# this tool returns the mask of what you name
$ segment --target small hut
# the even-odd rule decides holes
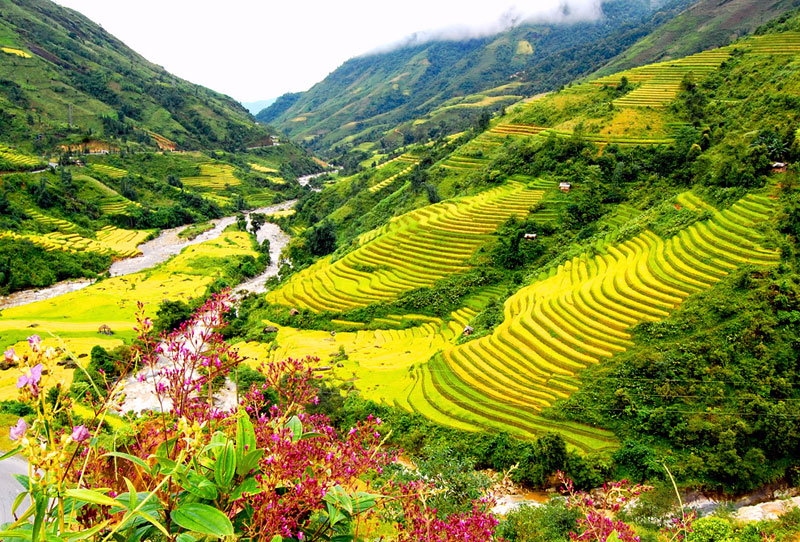
[[[103,334],[109,336],[113,335],[113,332],[109,326],[105,324],[104,324],[99,327],[98,332],[98,333]]]
[[[467,325],[464,329],[463,331],[463,335],[466,336],[472,335],[474,332],[474,328],[471,326]]]
[[[571,183],[569,182],[560,182],[559,186],[559,190],[566,193],[570,191],[571,189]]]
[[[774,173],[785,173],[787,170],[787,164],[783,162],[774,162],[771,166],[771,171]]]
[[[536,240],[538,236],[536,233],[525,233],[523,237],[524,239],[529,240]]]

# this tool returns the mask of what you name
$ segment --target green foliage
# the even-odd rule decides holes
[[[94,278],[108,270],[111,263],[110,256],[89,252],[75,253],[58,250],[49,251],[26,240],[4,238],[0,238],[0,294],[6,294],[34,287],[46,287],[62,280],[80,278]]]
[[[497,535],[510,542],[537,542],[541,541],[556,542],[566,542],[570,540],[569,533],[575,531],[579,514],[578,510],[567,508],[563,499],[552,499],[542,506],[522,506],[508,514],[498,527]]]
[[[177,328],[191,316],[193,309],[189,304],[181,300],[163,300],[159,306],[154,323],[154,328],[159,332],[169,332]]]
[[[323,223],[311,229],[307,235],[308,250],[315,256],[321,256],[329,254],[335,250],[337,237],[335,225],[330,221],[324,221]]]
[[[733,536],[733,530],[731,526],[725,519],[711,516],[698,519],[692,523],[692,531],[688,537],[688,542],[732,542],[736,539]]]

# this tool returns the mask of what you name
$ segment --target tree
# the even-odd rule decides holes
[[[307,237],[308,247],[311,253],[316,256],[321,256],[326,255],[334,251],[336,247],[336,240],[337,238],[334,224],[329,220],[325,220],[324,222],[310,230],[310,232]]]

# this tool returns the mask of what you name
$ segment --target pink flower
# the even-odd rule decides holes
[[[88,440],[91,436],[87,428],[83,425],[73,427],[72,435],[72,440],[79,443]]]
[[[34,352],[38,352],[40,348],[41,343],[41,339],[40,336],[36,335],[32,335],[27,339],[31,348]]]
[[[16,358],[16,354],[14,348],[10,348],[4,352],[5,360],[8,364],[9,363],[13,362]]]
[[[34,397],[38,396],[39,390],[38,386],[41,380],[43,365],[40,363],[32,368],[28,375],[23,375],[18,378],[17,387],[19,389],[29,386]]]
[[[17,424],[10,429],[10,440],[14,441],[18,440],[23,437],[28,427],[28,426],[24,419],[19,418]]]

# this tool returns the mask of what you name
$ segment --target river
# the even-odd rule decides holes
[[[191,240],[179,237],[179,233],[189,226],[183,226],[162,231],[158,237],[136,247],[143,253],[138,256],[117,261],[112,264],[109,271],[110,276],[115,277],[139,272],[155,266],[178,254],[186,247],[214,239],[220,236],[227,227],[236,222],[236,215],[210,220],[214,227]],[[266,280],[277,273],[278,269],[277,261],[281,251],[290,239],[276,224],[265,223],[256,234],[259,243],[266,239],[270,240],[272,263],[265,272],[236,288],[237,292],[250,291],[256,293],[263,293]],[[86,287],[94,283],[93,279],[63,281],[46,288],[25,290],[0,298],[0,310],[54,298]],[[251,213],[269,214],[292,208],[297,200],[290,200],[278,204],[245,212],[248,218]]]

